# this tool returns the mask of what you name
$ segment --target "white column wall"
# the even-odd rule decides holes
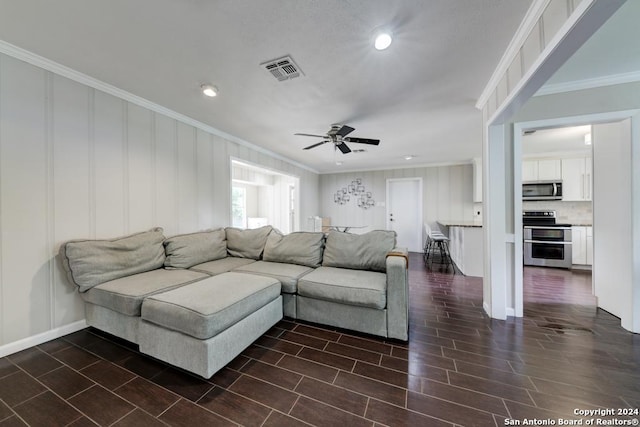
[[[163,227],[167,236],[228,225],[230,220],[230,156],[300,177],[301,219],[318,214],[319,175],[315,173],[234,141],[218,136],[169,116],[74,81],[7,55],[0,54],[0,356],[52,338],[65,331],[82,326],[84,317],[83,305],[77,293],[67,281],[56,255],[61,243],[69,239],[114,237],[159,226]]]
[[[592,125],[593,157],[593,209],[594,251],[593,284],[598,306],[620,318],[623,328],[633,330],[633,264],[632,217],[632,202],[633,198],[631,174],[632,168],[631,119],[619,122]]]

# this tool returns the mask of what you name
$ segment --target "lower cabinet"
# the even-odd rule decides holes
[[[484,261],[483,254],[483,232],[481,227],[467,227],[449,226],[449,249],[452,260],[464,275],[482,277],[483,275],[483,265]]]
[[[593,263],[593,241],[592,226],[572,226],[572,264],[577,265],[587,265],[591,266]]]

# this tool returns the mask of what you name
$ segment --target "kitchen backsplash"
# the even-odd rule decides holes
[[[560,223],[569,223],[577,225],[588,225],[592,224],[592,202],[582,202],[546,201],[523,201],[523,210],[556,210],[556,220]]]

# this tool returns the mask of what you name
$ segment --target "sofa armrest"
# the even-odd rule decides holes
[[[405,341],[408,341],[408,321],[409,317],[408,310],[409,306],[408,299],[409,288],[408,281],[408,250],[405,248],[394,248],[391,252],[387,254],[386,263],[387,287],[387,325],[388,337]]]

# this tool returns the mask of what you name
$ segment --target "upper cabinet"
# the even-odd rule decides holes
[[[592,201],[592,157],[578,157],[576,158],[566,158],[562,159],[562,163],[563,201]]]
[[[560,180],[562,179],[562,164],[560,159],[537,159],[533,160],[529,159],[530,160],[523,160],[522,165],[522,181]]]

